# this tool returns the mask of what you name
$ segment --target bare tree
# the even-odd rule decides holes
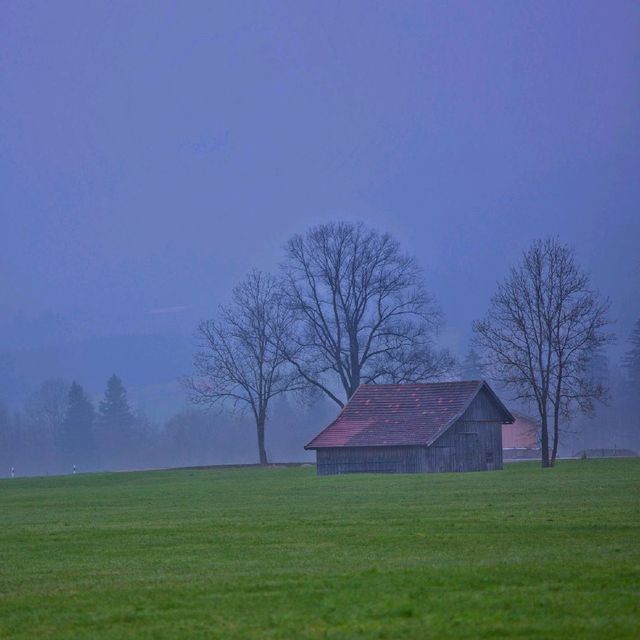
[[[275,397],[295,388],[296,377],[285,356],[283,349],[292,322],[291,313],[281,295],[281,285],[273,276],[254,270],[233,291],[231,305],[220,307],[218,319],[203,321],[199,327],[200,348],[194,358],[195,374],[186,381],[193,402],[210,406],[226,404],[239,409],[249,409],[255,418],[260,464],[268,463],[265,445],[265,429],[270,401]]]
[[[324,393],[341,407],[361,383],[426,381],[443,375],[451,366],[452,360],[448,352],[434,349],[433,337],[442,319],[432,297],[424,290],[422,274],[415,260],[402,252],[396,239],[363,225],[340,222],[320,225],[290,239],[286,246],[286,257],[283,266],[286,282],[286,295],[297,320],[293,341],[286,345],[287,356],[299,374],[308,384]]]
[[[41,383],[37,390],[28,397],[25,403],[24,412],[25,422],[29,425],[30,437],[33,442],[33,447],[39,448],[39,456],[49,460],[48,464],[53,462],[55,458],[55,450],[59,446],[63,423],[68,401],[69,384],[65,380],[58,378],[51,378]]]
[[[70,385],[65,380],[58,378],[46,379],[33,394],[27,399],[25,409],[30,420],[36,424],[53,438],[58,436],[67,408]]]
[[[537,240],[524,255],[521,264],[511,269],[508,277],[499,285],[484,319],[473,324],[477,342],[483,348],[494,377],[516,394],[514,398],[530,402],[536,406],[541,422],[542,466],[553,466],[557,457],[560,418],[569,419],[576,410],[587,413],[592,412],[594,401],[604,399],[606,390],[601,383],[593,379],[590,363],[597,351],[611,340],[611,335],[607,332],[609,301],[600,299],[597,293],[591,289],[588,275],[577,266],[573,250],[553,239]],[[549,458],[549,418],[553,429],[552,453]]]

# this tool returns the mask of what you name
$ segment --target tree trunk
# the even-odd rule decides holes
[[[361,382],[359,356],[359,350],[357,332],[352,332],[350,336],[350,388],[348,391],[348,399],[350,399],[360,385]]]
[[[549,446],[548,428],[546,410],[541,416],[541,441],[542,463],[542,467],[545,468],[550,467],[549,452]]]
[[[265,421],[262,417],[256,421],[257,433],[257,437],[259,453],[259,461],[260,465],[267,465],[268,461],[265,446]]]
[[[552,455],[551,459],[550,466],[554,466],[556,461],[559,439],[559,411],[557,407],[554,410],[553,439],[553,444]]]

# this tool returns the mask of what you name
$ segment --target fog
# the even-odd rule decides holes
[[[640,83],[640,13],[635,2],[517,3],[208,3],[4,3],[0,8],[0,342],[0,473],[68,473],[70,464],[56,453],[52,429],[44,440],[32,407],[45,381],[78,382],[96,408],[113,373],[124,383],[138,436],[130,455],[92,463],[92,468],[128,468],[249,462],[257,460],[251,417],[222,412],[195,415],[180,378],[191,373],[197,325],[228,300],[233,286],[253,267],[277,273],[288,238],[329,220],[359,221],[392,234],[417,261],[445,319],[436,341],[462,362],[470,347],[472,321],[484,315],[495,287],[534,239],[551,235],[570,245],[602,295],[610,297],[615,341],[607,350],[610,405],[566,425],[565,454],[587,447],[639,447],[638,407],[623,388],[621,364],[634,323],[640,318]],[[271,460],[308,460],[303,444],[335,415],[338,407],[326,401],[302,403],[292,395],[274,405],[266,432]]]

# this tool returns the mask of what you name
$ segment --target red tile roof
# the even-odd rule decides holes
[[[380,385],[373,384],[360,386],[335,420],[306,445],[305,449],[335,447],[429,445],[461,416],[481,389],[485,388],[504,413],[505,422],[512,422],[513,418],[488,385],[482,381],[457,381],[444,383]]]
[[[538,420],[526,414],[511,409],[508,411],[513,415],[515,419],[520,421],[529,422],[537,426]]]

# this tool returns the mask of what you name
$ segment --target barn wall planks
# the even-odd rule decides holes
[[[325,448],[316,450],[318,475],[327,475],[351,473],[413,473],[425,471],[425,453],[426,447],[353,447]]]

